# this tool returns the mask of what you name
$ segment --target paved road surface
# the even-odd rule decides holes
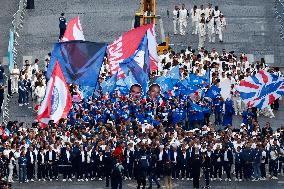
[[[106,189],[105,185],[105,181],[100,181],[78,182],[67,182],[56,181],[52,182],[37,182],[33,183],[21,184],[16,183],[11,187],[14,189],[30,189],[34,188],[39,189]],[[215,181],[211,183],[212,189],[284,189],[284,180],[282,176],[278,181],[273,180],[256,182],[235,182]],[[192,181],[173,181],[173,189],[187,189],[192,188]],[[136,189],[137,186],[135,181],[123,181],[123,189]],[[201,186],[205,186],[203,180]],[[153,189],[156,188],[156,185],[153,185]],[[161,187],[164,188],[166,187]]]

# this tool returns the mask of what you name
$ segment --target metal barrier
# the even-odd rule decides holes
[[[7,53],[12,53],[12,59],[9,65],[12,64],[12,66],[16,63],[19,53],[17,46],[19,46],[20,31],[23,27],[23,24],[26,13],[27,0],[20,0],[19,3],[18,9],[14,15],[13,16],[12,26],[11,31],[13,34],[13,40],[12,49],[8,49],[11,51]],[[8,104],[10,100],[10,97],[8,91],[8,85],[9,75],[11,74],[6,75],[5,73],[3,80],[4,92],[4,97],[1,109],[2,110],[0,114],[0,123],[2,123],[5,125],[8,123],[9,119],[9,111]]]
[[[4,93],[4,97],[3,102],[1,108],[1,118],[0,116],[1,123],[5,124],[5,126],[8,122],[9,118],[9,111],[8,104],[10,100],[9,97],[10,97],[8,93],[8,78],[6,74],[5,74],[3,79]]]

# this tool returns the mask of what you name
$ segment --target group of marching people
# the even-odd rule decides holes
[[[75,180],[79,182],[98,180],[105,180],[107,187],[118,188],[124,180],[137,180],[138,188],[148,185],[151,189],[153,180],[159,189],[161,185],[161,178],[165,179],[164,183],[168,189],[172,187],[172,180],[193,180],[193,188],[199,188],[200,178],[205,180],[205,186],[209,187],[211,181],[255,181],[271,179],[276,179],[284,173],[283,161],[284,157],[283,135],[284,127],[273,130],[269,123],[261,127],[256,119],[251,119],[249,124],[243,124],[239,127],[229,126],[219,130],[210,122],[199,129],[185,130],[180,123],[173,125],[167,120],[156,127],[146,122],[142,124],[132,121],[125,121],[117,122],[98,120],[96,124],[84,119],[85,111],[77,110],[74,116],[79,120],[73,124],[69,125],[70,117],[66,120],[61,120],[57,125],[51,121],[47,127],[41,128],[38,123],[34,123],[32,128],[27,128],[24,123],[11,122],[5,127],[10,130],[11,135],[1,138],[0,162],[1,178],[5,178],[12,183],[17,177],[20,183],[28,182],[62,180],[63,182]]]
[[[177,36],[178,32],[177,28],[179,24],[179,31],[181,35],[186,35],[186,30],[188,23],[188,19],[191,18],[192,35],[199,35],[199,42],[198,49],[205,46],[206,36],[208,36],[209,43],[215,43],[215,37],[217,34],[221,43],[223,42],[223,33],[226,28],[227,23],[225,18],[222,12],[220,11],[218,5],[213,8],[211,3],[208,3],[208,7],[206,9],[202,4],[198,9],[198,5],[194,5],[190,11],[186,9],[184,4],[182,4],[181,9],[179,6],[175,6],[173,13],[174,34]]]

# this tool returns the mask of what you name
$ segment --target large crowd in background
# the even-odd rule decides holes
[[[172,188],[172,180],[193,180],[193,188],[199,188],[200,178],[205,180],[205,186],[209,187],[211,182],[224,181],[255,181],[275,179],[284,174],[284,168],[283,164],[284,156],[283,135],[284,127],[273,129],[268,121],[265,125],[260,125],[257,118],[262,115],[273,118],[275,113],[279,108],[279,100],[263,110],[248,107],[241,99],[235,88],[241,79],[254,74],[263,69],[279,76],[283,74],[277,68],[273,68],[266,65],[264,59],[253,63],[249,62],[245,54],[236,55],[233,51],[229,52],[224,49],[219,53],[215,49],[207,50],[202,45],[196,50],[190,47],[177,53],[170,49],[159,55],[158,70],[151,74],[151,83],[148,91],[143,93],[140,85],[133,85],[130,89],[128,94],[124,94],[117,90],[110,94],[102,94],[101,87],[90,96],[79,99],[80,86],[70,85],[70,91],[75,100],[67,118],[60,120],[58,124],[51,121],[43,129],[37,121],[30,127],[24,122],[11,121],[3,127],[0,148],[0,178],[12,183],[16,179],[21,183],[29,182],[62,180],[63,182],[105,180],[106,186],[115,189],[122,187],[123,180],[137,180],[137,188],[152,187],[152,181],[159,188],[162,177],[167,189]],[[27,60],[21,69],[16,64],[10,75],[12,95],[18,93],[18,102],[20,106],[38,106],[44,97],[47,82],[45,77],[51,54],[50,53],[42,65],[37,58],[33,63]],[[224,99],[220,96],[213,100],[204,97],[198,93],[187,95],[182,95],[176,86],[173,96],[166,93],[154,82],[157,77],[167,75],[175,65],[180,67],[180,80],[185,80],[191,73],[203,77],[210,69],[210,83],[218,86],[226,79],[231,81],[231,91],[230,98]],[[100,84],[111,77],[106,60],[103,65],[99,79]],[[233,124],[234,115],[241,116],[242,124],[237,126]],[[181,34],[184,35],[185,22],[180,21]],[[205,108],[201,110],[193,109],[193,103]],[[192,33],[197,34],[198,28],[197,23],[193,23],[195,27]],[[197,6],[191,12],[194,19]],[[186,16],[181,12],[179,18]],[[215,12],[221,14],[216,7]]]

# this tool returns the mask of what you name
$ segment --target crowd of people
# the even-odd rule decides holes
[[[145,188],[147,177],[149,182],[150,189],[154,180],[158,188],[162,185],[160,179],[164,178],[166,187],[171,188],[173,179],[193,180],[193,188],[199,188],[200,176],[204,176],[206,188],[210,186],[210,182],[224,181],[256,181],[270,179],[277,179],[279,175],[283,174],[283,160],[284,156],[283,135],[284,128],[272,129],[269,122],[261,126],[258,121],[259,110],[248,107],[243,103],[234,87],[243,78],[263,69],[273,72],[278,75],[282,74],[277,69],[268,67],[263,60],[255,63],[249,63],[243,53],[239,58],[232,52],[228,52],[224,49],[220,54],[214,49],[210,52],[203,48],[198,51],[190,47],[177,53],[170,49],[159,56],[158,70],[151,75],[152,82],[158,76],[166,75],[174,66],[179,65],[180,71],[180,80],[184,79],[191,73],[201,76],[210,68],[210,83],[217,85],[225,79],[230,79],[232,86],[231,100],[218,97],[214,100],[209,100],[198,93],[187,95],[180,94],[177,87],[173,96],[163,92],[159,85],[154,83],[149,87],[149,91],[144,96],[141,86],[136,84],[131,87],[128,96],[117,91],[106,96],[99,91],[90,96],[83,99],[74,101],[67,118],[57,123],[50,121],[47,127],[43,128],[36,121],[30,129],[25,123],[11,122],[2,128],[9,131],[8,135],[2,135],[0,155],[1,177],[12,183],[16,177],[20,183],[37,181],[49,181],[61,179],[65,182],[75,180],[79,181],[106,180],[106,185],[115,188],[120,188],[124,179],[136,179],[138,187]],[[25,61],[25,65],[21,71],[16,66],[11,75],[12,91],[19,94],[19,106],[26,105],[33,99],[38,103],[43,99],[46,84],[45,75],[45,69],[40,71],[37,58],[34,64],[30,65],[29,61]],[[100,83],[109,78],[108,66],[105,62],[99,79]],[[279,105],[277,101],[263,112],[272,117],[273,110],[278,110]],[[232,120],[235,113],[242,116],[242,125],[233,125]],[[78,95],[79,86],[70,85],[70,90],[73,97]],[[204,107],[210,107],[200,110],[193,109],[194,103]],[[45,62],[44,69],[48,65],[49,57]]]
[[[186,33],[186,29],[188,25],[188,19],[191,18],[191,25],[192,35],[199,35],[199,42],[198,49],[204,47],[207,35],[209,43],[215,43],[215,38],[217,34],[221,44],[223,41],[223,33],[226,29],[227,23],[225,18],[222,12],[220,11],[218,5],[213,8],[211,3],[208,3],[208,7],[204,9],[204,5],[200,5],[200,8],[196,5],[189,11],[186,9],[184,4],[182,4],[181,9],[179,6],[175,6],[175,8],[173,11],[173,19],[174,31],[174,35],[179,34],[177,29],[179,25],[179,33],[184,36]]]
[[[174,33],[177,34],[177,26],[179,26],[181,35],[186,35],[187,20],[191,14],[193,35],[199,34],[199,45],[197,51],[191,47],[176,53],[172,49],[166,50],[159,56],[158,70],[151,73],[150,86],[148,91],[143,91],[139,84],[132,85],[128,95],[117,90],[109,94],[102,94],[101,84],[111,77],[107,60],[104,61],[99,78],[99,89],[95,91],[89,96],[81,95],[80,86],[70,85],[70,91],[73,97],[73,105],[66,119],[61,119],[57,124],[51,120],[45,128],[38,122],[34,122],[30,128],[25,122],[12,121],[1,127],[0,160],[0,178],[10,183],[16,179],[21,183],[40,181],[41,182],[62,180],[63,182],[105,180],[106,187],[114,189],[122,188],[123,180],[136,180],[138,189],[152,188],[154,183],[159,189],[163,183],[167,189],[171,189],[173,180],[183,180],[192,181],[193,188],[200,188],[200,181],[204,179],[206,188],[210,188],[210,183],[224,180],[228,182],[256,181],[274,179],[284,174],[284,147],[283,140],[284,126],[276,129],[268,122],[263,125],[259,123],[258,119],[261,114],[271,118],[275,117],[273,111],[279,111],[279,99],[263,110],[249,107],[242,101],[236,87],[243,78],[254,74],[263,69],[279,76],[283,75],[278,68],[273,68],[266,65],[264,59],[251,63],[243,52],[239,57],[233,51],[229,52],[224,49],[219,53],[214,48],[210,50],[203,48],[207,33],[210,42],[215,43],[215,34],[219,35],[219,41],[223,42],[222,33],[226,27],[226,20],[217,5],[214,10],[210,3],[207,8],[194,6],[189,12],[183,4],[180,10],[177,5],[173,13]],[[47,80],[45,76],[51,55],[50,53],[42,66],[37,58],[33,63],[26,60],[21,70],[16,64],[10,75],[11,85],[11,94],[18,94],[19,106],[34,106],[35,112],[44,97]],[[162,87],[155,82],[157,77],[166,76],[175,66],[179,66],[180,81],[185,80],[191,74],[204,77],[209,72],[209,83],[197,92],[186,95],[182,93],[178,85],[171,91],[164,91]],[[232,90],[225,100],[221,95],[211,99],[203,95],[212,84],[218,87],[225,81],[229,81]],[[66,28],[66,20],[63,13],[59,19],[60,34],[61,38]],[[240,125],[233,124],[233,118],[243,119]]]

